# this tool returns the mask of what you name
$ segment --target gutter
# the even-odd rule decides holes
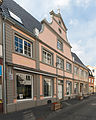
[[[4,111],[3,111],[6,115],[7,111],[7,103],[6,90],[6,86],[7,88],[6,83],[6,69],[5,58],[6,60],[5,55],[6,57],[5,52],[5,48],[6,50],[5,45],[5,20],[6,18],[4,16],[3,21],[3,31],[2,29],[3,33],[3,107]]]

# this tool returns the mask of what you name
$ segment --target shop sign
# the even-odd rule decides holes
[[[2,76],[2,66],[0,66],[0,76]]]

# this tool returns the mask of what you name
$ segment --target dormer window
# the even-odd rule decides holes
[[[9,12],[11,17],[22,24],[22,22],[21,18],[20,18],[12,12],[10,10]]]
[[[58,28],[60,35],[62,32],[60,28],[59,28]]]

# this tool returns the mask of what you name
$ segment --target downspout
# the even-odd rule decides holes
[[[7,101],[6,97],[7,99],[6,94],[6,69],[5,58],[6,60],[5,55],[5,51],[6,53],[5,48],[5,20],[4,22],[5,18],[3,18],[3,108],[4,110],[3,111],[6,115],[7,111]]]

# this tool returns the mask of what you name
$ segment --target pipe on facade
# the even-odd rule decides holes
[[[3,19],[3,110],[5,111],[3,111],[6,115],[7,111],[7,103],[6,99],[7,101],[6,97],[7,99],[6,94],[6,78],[5,71],[6,73],[5,69],[6,70],[5,57],[5,23]],[[5,18],[4,17],[4,19],[5,19]]]

